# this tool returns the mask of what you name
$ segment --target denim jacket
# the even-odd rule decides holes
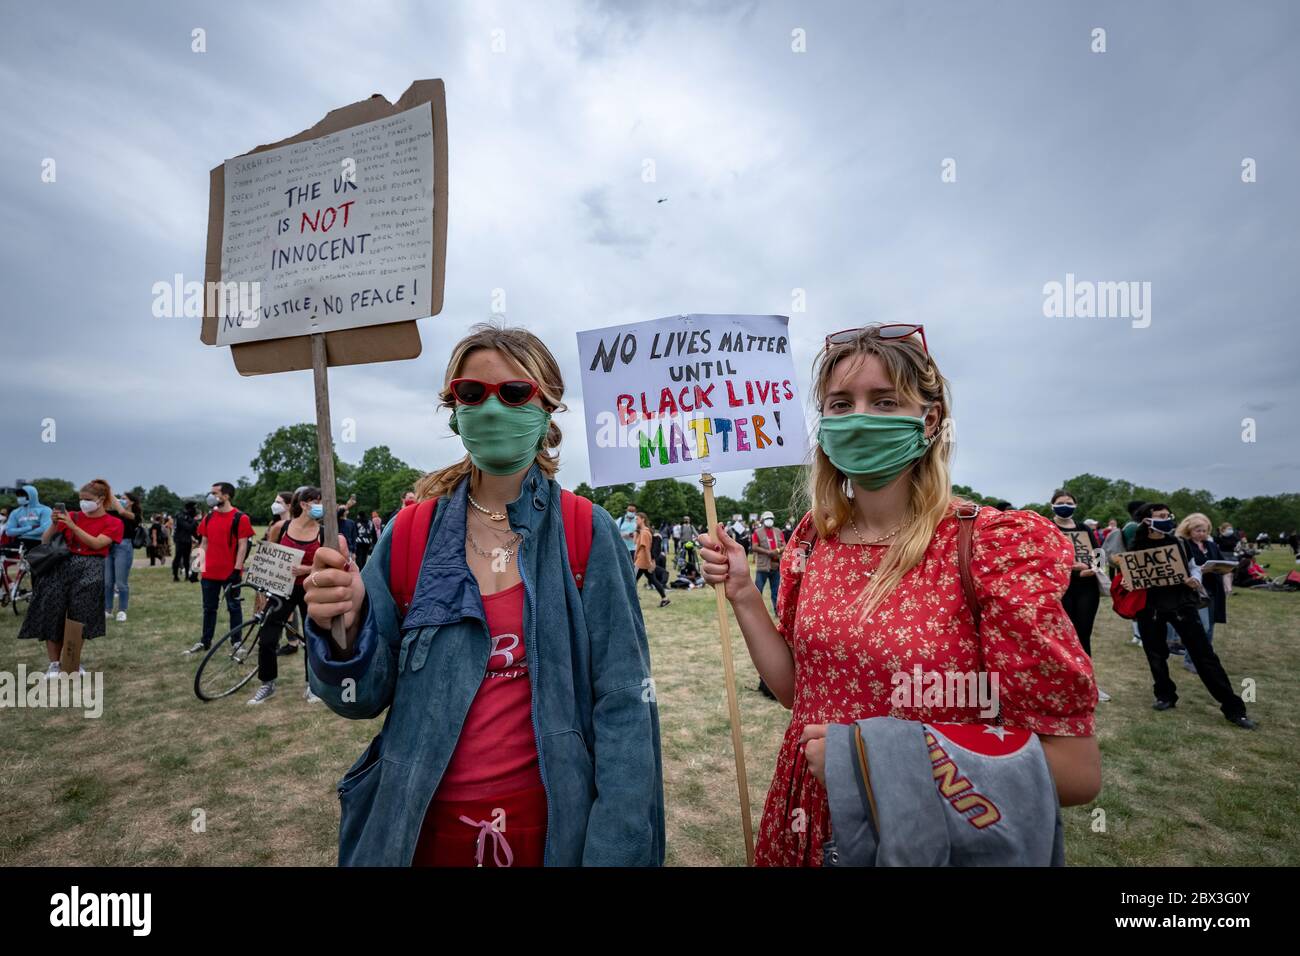
[[[662,865],[666,848],[658,716],[646,637],[630,562],[614,521],[601,507],[593,508],[593,539],[583,590],[579,591],[570,572],[561,516],[560,487],[533,466],[525,477],[519,497],[507,507],[511,527],[523,537],[518,559],[525,590],[524,628],[532,697],[532,722],[547,801],[547,830],[543,862],[549,866],[606,865]],[[392,523],[386,528],[362,574],[367,596],[353,657],[335,660],[329,635],[308,621],[310,685],[333,711],[350,719],[370,719],[389,709],[382,730],[340,782],[339,865],[410,865],[424,817],[452,756],[463,722],[486,673],[490,644],[481,594],[464,556],[468,483],[464,481],[438,504],[409,610],[400,624],[388,583]]]

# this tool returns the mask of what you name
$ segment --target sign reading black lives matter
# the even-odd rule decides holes
[[[1066,535],[1073,545],[1075,562],[1089,565],[1093,563],[1092,554],[1093,550],[1090,535],[1085,531],[1067,531]]]
[[[303,551],[267,541],[259,544],[245,568],[244,582],[254,587],[285,598],[291,594],[295,581],[294,568],[302,561]]]
[[[1140,590],[1155,587],[1181,584],[1188,576],[1182,553],[1176,543],[1160,547],[1122,552],[1117,555],[1126,588],[1130,590]]]

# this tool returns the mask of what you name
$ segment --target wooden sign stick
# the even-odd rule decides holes
[[[742,824],[745,840],[747,865],[752,866],[754,862],[754,851],[752,825],[741,725],[736,692],[732,651],[728,620],[728,612],[724,589],[715,586],[718,622],[731,731],[742,817]],[[717,480],[709,473],[702,473],[700,481],[703,486],[707,526],[711,535],[715,532],[718,522],[713,486]]]
[[[324,333],[314,333],[310,335],[317,423],[318,453],[324,524],[324,538],[327,547],[338,549],[338,527],[332,435],[329,403],[327,353]],[[346,650],[346,639],[342,615],[331,620],[331,637],[340,650]]]

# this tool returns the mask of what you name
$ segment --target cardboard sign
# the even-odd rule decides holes
[[[295,581],[294,568],[301,563],[304,551],[266,541],[259,544],[245,568],[244,583],[283,598],[290,597]]]
[[[1187,570],[1179,547],[1175,542],[1162,547],[1122,552],[1118,556],[1125,587],[1130,590],[1136,590],[1180,584],[1187,578]]]
[[[735,470],[804,463],[807,455],[807,433],[796,381],[786,316],[693,314],[580,332],[577,336],[592,483],[596,486]]]
[[[442,308],[447,226],[447,154],[445,93],[441,79],[415,81],[395,104],[378,95],[331,112],[308,130],[227,161],[211,171],[205,284],[258,282],[259,307],[251,321],[219,319],[217,296],[206,295],[202,342],[229,345],[238,371],[248,375],[313,368],[310,334],[324,332],[328,366],[350,365],[417,357],[421,349],[416,319],[439,313]]]
[[[1064,532],[1073,545],[1075,562],[1089,565],[1093,564],[1092,553],[1092,544],[1089,534],[1085,531],[1068,531]]]

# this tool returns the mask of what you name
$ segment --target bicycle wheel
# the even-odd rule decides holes
[[[10,602],[15,616],[21,616],[25,608],[25,603],[30,601],[33,593],[30,584],[30,577],[25,567],[20,569],[17,577],[10,588]]]
[[[196,673],[194,685],[196,696],[205,701],[216,700],[237,692],[256,675],[258,664],[258,647],[263,620],[259,617],[255,617],[228,632],[213,645],[205,656]]]

